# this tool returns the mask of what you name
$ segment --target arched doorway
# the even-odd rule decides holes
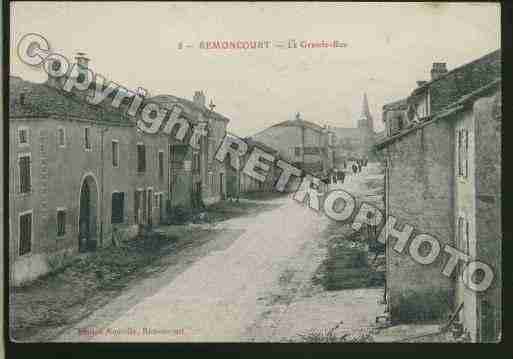
[[[80,193],[80,204],[79,227],[79,252],[91,251],[96,249],[97,237],[97,194],[98,194],[96,182],[92,175],[86,176],[82,182]]]

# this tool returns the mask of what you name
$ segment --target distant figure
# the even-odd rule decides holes
[[[346,169],[347,165],[346,160],[345,161],[344,159],[343,164],[344,169]]]
[[[358,164],[358,172],[361,172],[362,167],[362,163],[360,161]]]
[[[352,168],[354,174],[356,174],[358,170],[358,168],[356,164],[357,163],[353,163]]]

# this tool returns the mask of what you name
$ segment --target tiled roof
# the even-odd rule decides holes
[[[312,122],[303,120],[301,119],[297,119],[293,120],[289,120],[281,122],[270,127],[285,127],[289,126],[304,127],[312,129],[318,131],[322,131],[323,129],[324,128]]]
[[[465,108],[465,106],[473,102],[480,97],[485,96],[488,92],[496,90],[498,88],[500,91],[501,78],[498,78],[490,83],[465,96],[462,96],[459,100],[452,103],[434,116],[433,118],[425,122],[423,122],[413,127],[407,129],[391,137],[387,137],[375,145],[378,150],[385,147],[396,140],[418,129],[426,126],[436,121],[449,118],[453,114]]]
[[[472,61],[466,64],[461,65],[446,73],[442,75],[437,78],[433,79],[418,87],[412,92],[411,96],[415,96],[419,94],[429,87],[434,83],[447,78],[447,77],[466,70],[467,69],[490,60],[496,60],[500,61],[501,55],[501,50],[499,49]],[[475,78],[475,73],[471,75]]]
[[[225,122],[229,122],[228,118],[214,111],[209,110],[205,107],[200,106],[190,100],[176,96],[167,94],[162,95],[157,95],[148,99],[158,103],[164,104],[168,103],[166,104],[178,103],[187,108],[200,112],[206,116]]]
[[[10,76],[9,101],[9,118],[24,117],[47,117],[54,116],[64,118],[77,118],[93,120],[101,120],[121,124],[119,123],[130,124],[129,118],[123,114],[120,110],[106,106],[98,106],[92,105],[81,99],[76,95],[50,86],[46,84],[41,84],[25,81],[18,77]],[[21,98],[24,93],[24,100],[22,105]]]
[[[407,102],[407,98],[406,98],[390,103],[384,105],[383,108],[384,111],[391,110],[402,110],[407,109],[408,105]]]

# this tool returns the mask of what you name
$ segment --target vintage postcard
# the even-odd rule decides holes
[[[8,141],[8,198],[4,199],[7,222],[9,338],[13,342],[94,343],[249,342],[284,343],[500,342],[502,337],[501,220],[501,8],[499,3],[136,2],[10,2],[8,106],[4,111]]]

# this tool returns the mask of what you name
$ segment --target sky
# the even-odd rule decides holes
[[[500,48],[500,5],[491,3],[258,3],[117,2],[11,2],[10,73],[36,83],[46,81],[46,75],[41,68],[32,68],[21,62],[16,54],[16,44],[26,33],[38,33],[48,40],[52,50],[71,59],[79,51],[87,53],[94,71],[130,89],[146,88],[150,95],[170,94],[191,99],[195,91],[204,90],[208,102],[213,101],[216,110],[231,119],[228,130],[241,136],[249,136],[275,123],[292,119],[298,111],[303,119],[322,125],[355,127],[361,113],[363,93],[367,95],[376,130],[382,130],[381,111],[383,105],[406,97],[415,88],[417,80],[429,80],[432,62],[445,62],[450,70]],[[232,40],[285,42],[290,39],[313,42],[338,40],[348,46],[335,48],[277,48],[245,50],[208,50],[199,48],[200,41]],[[179,41],[194,47],[179,49]]]

